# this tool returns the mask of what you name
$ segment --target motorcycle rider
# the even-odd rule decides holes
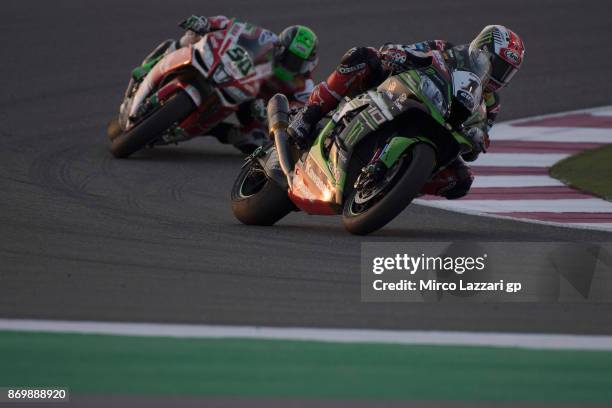
[[[266,30],[267,41],[274,41],[273,75],[262,84],[257,99],[241,104],[236,114],[240,125],[238,126],[223,122],[207,133],[216,137],[223,143],[232,144],[244,153],[249,153],[266,141],[265,123],[266,119],[265,102],[276,93],[284,93],[295,106],[301,106],[306,103],[314,85],[311,75],[318,63],[318,40],[316,34],[306,26],[293,25],[286,28],[278,35]],[[178,25],[186,31],[179,40],[166,40],[147,56],[141,66],[135,68],[132,72],[132,76],[135,81],[141,81],[163,56],[180,48],[194,44],[209,32],[226,29],[232,20],[225,16],[217,16],[209,17],[192,15]]]
[[[314,89],[306,105],[293,118],[288,128],[289,135],[299,146],[308,147],[313,141],[312,128],[324,115],[335,108],[344,96],[355,95],[380,84],[390,75],[409,69],[431,65],[435,53],[439,51],[448,65],[454,67],[460,59],[459,53],[467,54],[470,60],[477,61],[480,66],[486,66],[487,72],[481,76],[484,91],[482,97],[486,106],[486,118],[469,125],[465,124],[464,133],[476,147],[474,151],[464,155],[434,175],[420,193],[438,195],[450,199],[459,198],[467,194],[473,181],[473,174],[464,161],[474,161],[481,152],[485,152],[489,145],[488,132],[492,126],[500,110],[500,100],[498,92],[508,84],[521,66],[524,54],[524,46],[520,37],[512,31],[502,25],[489,25],[484,28],[470,44],[456,46],[443,40],[425,41],[409,45],[386,44],[378,49],[367,47],[353,47],[343,56],[339,65],[326,81],[319,83]]]

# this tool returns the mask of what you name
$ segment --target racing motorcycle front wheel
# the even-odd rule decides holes
[[[159,107],[139,123],[127,132],[116,135],[110,132],[114,129],[106,129],[110,139],[113,134],[110,150],[113,155],[117,158],[125,158],[152,142],[175,124],[179,123],[189,115],[194,109],[194,103],[187,93],[183,91],[179,91],[168,99],[164,104]]]
[[[253,160],[243,168],[233,186],[231,194],[232,210],[235,217],[241,222],[248,225],[271,226],[296,208],[289,198],[286,190],[282,188],[276,183],[268,178],[264,170],[261,165],[257,160]]]
[[[392,168],[388,169],[383,178],[363,189],[354,188],[347,197],[343,209],[343,223],[346,230],[355,235],[365,235],[373,232],[381,228],[392,220],[404,210],[418,194],[429,179],[434,169],[436,161],[436,155],[433,147],[424,143],[417,143],[404,154],[395,164]]]

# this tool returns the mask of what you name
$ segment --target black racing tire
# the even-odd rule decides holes
[[[194,109],[194,103],[187,93],[183,91],[179,91],[169,99],[159,108],[129,131],[114,138],[111,144],[110,151],[117,158],[125,158],[144,147],[153,141],[161,134],[174,124],[186,118]]]
[[[231,194],[232,210],[235,217],[242,223],[247,225],[270,226],[277,222],[288,214],[296,209],[296,208],[289,198],[287,191],[268,178],[258,162],[254,160],[248,165],[243,168],[233,186]]]
[[[108,122],[107,127],[107,136],[111,142],[116,138],[122,134],[123,132],[122,128],[120,127],[118,117],[114,117]]]
[[[357,191],[353,189],[345,201],[343,212],[343,223],[346,230],[352,234],[359,235],[365,235],[373,232],[383,227],[401,213],[419,193],[424,185],[430,178],[436,164],[436,152],[430,145],[423,143],[417,143],[408,151],[410,159],[397,177],[395,183],[380,200],[362,213],[356,214],[352,213],[353,203]]]

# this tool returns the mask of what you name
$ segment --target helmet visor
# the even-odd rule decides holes
[[[512,79],[519,69],[503,59],[497,55],[495,55],[492,60],[491,81],[496,85],[495,88],[498,89],[503,87],[507,85]]]
[[[280,58],[280,59],[276,62],[286,70],[294,74],[305,74],[312,71],[316,67],[317,60],[307,60],[300,57],[296,55],[291,52],[285,52]]]

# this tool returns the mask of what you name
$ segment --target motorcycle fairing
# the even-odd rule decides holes
[[[167,55],[158,62],[146,76],[138,88],[127,111],[128,113],[128,118],[134,116],[138,108],[158,85],[167,74],[183,67],[191,66],[193,53],[190,46],[175,51]],[[196,99],[194,103],[198,102]]]
[[[340,213],[341,209],[335,201],[336,191],[335,177],[332,173],[328,157],[325,151],[325,141],[329,133],[333,127],[333,123],[331,120],[320,133],[306,156],[304,160],[298,161],[295,166],[292,177],[291,189],[289,191],[289,196],[296,206],[306,212],[311,214],[328,215],[334,215]]]
[[[239,105],[245,101],[255,98],[259,92],[261,82],[272,75],[272,67],[268,57],[273,46],[272,42],[260,41],[268,30],[233,20],[227,29],[213,32],[206,35],[194,45],[178,49],[164,56],[148,73],[125,108],[122,107],[120,115],[122,126],[127,130],[133,125],[128,118],[134,117],[140,106],[149,99],[164,101],[157,93],[161,92],[163,97],[168,95],[164,88],[157,90],[156,95],[151,95],[169,75],[188,67],[196,70],[215,86],[198,85],[181,82],[181,77],[172,81],[179,81],[179,86],[189,94],[197,108],[194,112],[178,125],[178,130],[187,138],[200,134],[204,134],[230,114],[238,109]],[[210,109],[217,105],[221,106],[217,109]]]
[[[223,104],[228,108],[237,109],[239,104],[254,98],[258,95],[262,81],[272,75],[272,62],[266,59],[273,47],[273,43],[259,40],[266,37],[267,30],[238,21],[234,19],[225,31],[209,33],[194,45],[194,53],[198,53],[201,57],[194,57],[201,72],[205,77],[215,82],[217,86],[216,90]]]
[[[459,144],[471,148],[471,143],[460,133],[447,123],[446,118],[450,111],[451,104],[459,97],[467,101],[478,99],[481,88],[476,76],[466,71],[460,71],[455,79],[438,58],[432,66],[421,70],[409,70],[390,77],[374,90],[368,91],[351,100],[346,101],[338,107],[332,118],[320,132],[305,159],[296,164],[290,196],[296,205],[311,213],[323,213],[342,204],[348,166],[354,147],[367,136],[412,109],[417,109],[425,112],[452,135]],[[425,136],[416,136],[406,137],[396,134],[381,151],[381,158],[386,167],[391,167],[400,156],[415,143],[427,143],[436,149],[435,143]],[[336,128],[341,129],[328,153],[324,143]],[[460,94],[472,88],[475,95]],[[475,103],[468,109],[474,113],[478,108]]]

